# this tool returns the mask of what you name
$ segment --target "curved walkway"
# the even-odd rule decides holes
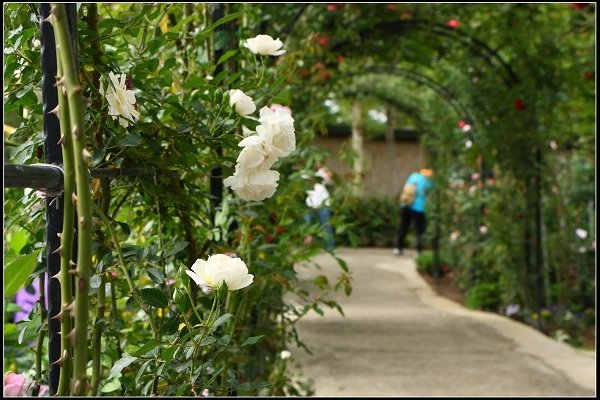
[[[315,396],[596,396],[596,371],[595,352],[580,351],[554,340],[523,324],[496,314],[470,310],[436,294],[420,276],[410,253],[401,257],[393,256],[391,249],[371,248],[352,249],[340,248],[335,254],[347,262],[353,276],[353,291],[350,297],[338,292],[332,297],[343,307],[345,318],[334,310],[326,309],[324,317],[313,312],[299,321],[297,326],[300,337],[312,350],[312,356],[301,349],[293,349],[295,364],[300,367],[304,379],[313,378]],[[323,274],[335,280],[340,269],[333,257],[323,252],[314,259],[323,269],[299,265],[296,269],[301,280]]]

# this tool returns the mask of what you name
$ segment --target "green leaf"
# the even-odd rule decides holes
[[[140,295],[143,301],[147,304],[156,308],[164,308],[168,306],[168,300],[166,294],[160,290],[156,288],[145,288],[140,290]]]
[[[177,332],[179,324],[179,316],[175,315],[168,320],[162,325],[161,329],[161,333],[168,335],[171,335]]]
[[[118,144],[120,146],[126,147],[131,146],[137,146],[141,144],[142,138],[139,134],[135,133],[131,133],[123,138]]]
[[[230,50],[223,54],[219,59],[216,65],[218,65],[226,61],[232,57],[237,54],[238,50],[236,49],[232,49],[234,50]]]
[[[151,339],[150,341],[145,344],[132,354],[137,357],[143,356],[153,349],[158,346],[159,342],[155,339]]]
[[[148,274],[152,281],[158,284],[161,284],[164,280],[164,275],[163,273],[160,269],[153,267],[147,269]]]
[[[123,222],[115,221],[121,228],[125,234],[129,236],[131,232],[131,230],[128,224]]]
[[[22,287],[23,287],[33,271],[37,263],[37,259],[41,249],[18,258],[13,261],[4,267],[4,297],[8,297],[12,296]]]
[[[241,346],[250,345],[256,344],[261,338],[265,336],[266,335],[258,335],[260,336],[255,336],[247,338],[242,344]]]
[[[93,166],[97,166],[98,164],[102,162],[105,156],[106,150],[105,148],[99,148],[95,150],[94,150],[91,161],[91,165]]]
[[[138,359],[139,358],[127,355],[126,355],[115,363],[111,369],[109,377],[107,379],[109,380],[113,378],[119,374],[123,369],[127,367]]]
[[[201,36],[211,31],[217,27],[223,24],[242,16],[244,13],[244,11],[238,11],[225,16],[217,21],[211,26],[205,30],[201,32]]]
[[[24,229],[13,234],[9,244],[10,249],[11,249],[16,253],[14,254],[18,254],[21,250],[27,243],[29,239],[30,235],[28,231]]]
[[[114,392],[115,391],[121,389],[121,384],[119,379],[115,378],[106,383],[101,389],[101,392],[104,393]]]
[[[175,353],[178,349],[179,348],[175,345],[168,348],[163,351],[162,358],[165,363],[168,363],[172,358]]]
[[[212,336],[208,336],[204,338],[203,338],[200,344],[201,347],[204,346],[212,344],[216,342],[218,340],[214,337]]]
[[[171,249],[166,250],[164,256],[167,257],[177,253],[178,252],[184,249],[188,244],[188,242],[184,241],[179,241],[175,243]]]
[[[214,323],[212,328],[214,329],[221,325],[231,318],[232,314],[228,313],[221,315]]]

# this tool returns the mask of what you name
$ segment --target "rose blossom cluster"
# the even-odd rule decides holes
[[[238,145],[243,148],[236,161],[235,174],[223,180],[224,186],[229,187],[242,199],[248,201],[260,201],[272,196],[278,186],[279,172],[270,169],[279,157],[285,157],[295,150],[296,143],[294,123],[290,109],[282,106],[263,107],[260,111],[259,124],[256,128],[255,134],[251,134],[245,137]],[[280,55],[286,51],[281,49],[282,44],[279,39],[273,40],[269,35],[260,35],[249,40],[243,45],[256,55]],[[254,112],[256,108],[252,98],[239,89],[233,89],[229,91],[230,106],[241,116],[246,116]]]
[[[235,173],[223,181],[224,185],[233,189],[241,199],[259,201],[272,196],[277,188],[279,176],[279,172],[270,169],[279,157],[285,157],[295,150],[296,140],[295,136],[294,119],[285,109],[277,109],[273,110],[264,106],[260,111],[259,124],[256,128],[256,133],[243,139],[238,145],[243,148],[236,161]]]

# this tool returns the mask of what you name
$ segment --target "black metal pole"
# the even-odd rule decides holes
[[[14,187],[31,188],[45,191],[51,193],[59,193],[63,188],[64,175],[62,170],[59,166],[50,164],[35,164],[31,165],[13,164],[8,164],[4,163],[4,187]]]
[[[211,212],[212,216],[211,220],[214,220],[214,215],[216,208],[221,205],[223,196],[223,186],[222,167],[219,165],[211,170],[210,183],[211,205]],[[223,4],[219,3],[214,3],[211,18],[213,23],[220,19],[224,16],[224,11]],[[223,48],[214,49],[214,62],[216,63],[223,53]],[[223,63],[216,66],[214,74],[216,76],[223,71]],[[222,156],[223,152],[221,145],[217,145],[215,151],[217,155]],[[224,29],[223,24],[216,29],[215,33]]]
[[[60,269],[60,254],[53,252],[60,247],[60,239],[58,234],[62,232],[63,212],[63,195],[55,193],[46,195],[46,256],[48,296],[48,324],[49,336],[48,353],[50,365],[49,376],[50,397],[57,393],[60,373],[60,365],[54,364],[60,357],[61,344],[60,331],[60,320],[52,318],[61,312],[61,293],[59,280],[49,278],[59,273]],[[55,86],[57,70],[55,41],[53,27],[48,23],[42,21],[50,15],[51,8],[49,3],[41,3],[41,64],[43,80],[42,92],[43,102],[43,123],[45,135],[44,144],[45,160],[47,164],[62,165],[62,149],[59,143],[60,137],[60,125],[57,116],[51,112],[58,104],[57,90]]]
[[[23,164],[16,164],[4,163],[4,178],[3,187],[9,187],[30,188],[52,192],[58,192],[63,190],[64,180],[64,175],[62,170],[59,166],[51,164],[33,164],[29,165]],[[92,178],[110,178],[129,177],[145,175],[157,172],[154,168],[104,168],[102,169],[92,169],[89,171]],[[164,174],[172,171],[163,171]]]

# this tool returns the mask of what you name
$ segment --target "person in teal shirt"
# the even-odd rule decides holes
[[[401,222],[398,234],[397,245],[393,253],[400,256],[403,252],[405,239],[412,220],[415,224],[417,237],[417,249],[418,253],[422,253],[424,246],[424,237],[426,225],[425,215],[425,211],[427,199],[427,195],[432,186],[431,177],[433,174],[432,170],[427,168],[422,168],[417,172],[412,173],[408,178],[405,185],[412,185],[414,190],[414,197],[410,204],[404,204],[401,208]]]

